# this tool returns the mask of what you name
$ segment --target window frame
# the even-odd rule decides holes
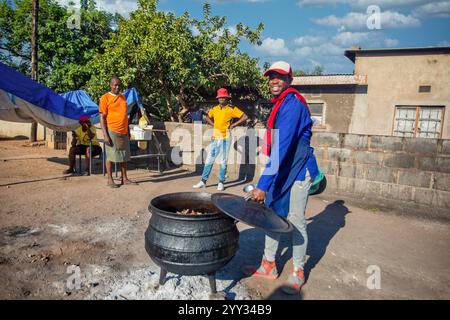
[[[307,100],[308,107],[311,104],[322,104],[322,123],[319,125],[314,125],[313,123],[313,128],[324,129],[326,129],[326,108],[327,106],[325,101],[321,100],[317,100],[311,99],[312,100]],[[311,117],[313,116],[310,109]]]
[[[391,134],[396,137],[406,137],[404,136],[396,135],[396,121],[397,113],[398,109],[403,108],[415,108],[415,118],[413,130],[413,134],[411,138],[439,139],[443,138],[442,137],[443,131],[444,125],[443,127],[445,116],[445,105],[417,105],[399,104],[395,104],[394,107],[394,113],[392,125],[392,129]],[[438,108],[442,110],[441,115],[440,121],[440,125],[438,137],[431,138],[425,137],[417,137],[419,123],[420,121],[420,113],[422,109],[426,109],[429,108]]]

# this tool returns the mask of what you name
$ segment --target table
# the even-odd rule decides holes
[[[166,168],[167,164],[166,153],[163,152],[161,145],[155,133],[156,132],[167,132],[166,130],[160,129],[152,129],[152,135],[150,139],[134,139],[129,141],[148,141],[147,148],[147,153],[145,154],[130,156],[131,159],[149,158],[154,157],[158,157],[158,172],[162,173],[165,168]],[[105,167],[106,163],[106,158],[105,143],[104,139],[96,139],[100,142],[102,142],[103,146],[102,150],[103,154],[102,159],[102,163],[103,177],[106,173]],[[150,145],[149,141],[154,140],[157,142],[155,144],[157,149],[157,153],[152,153],[148,152]],[[116,178],[118,175],[117,168],[117,164],[118,163],[114,162],[114,168]],[[163,168],[161,168],[161,157],[164,162]]]

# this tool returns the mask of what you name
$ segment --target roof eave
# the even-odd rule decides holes
[[[383,54],[414,53],[419,53],[428,54],[432,53],[449,54],[450,52],[450,46],[437,46],[435,47],[427,47],[405,48],[392,48],[366,49],[356,48],[358,49],[351,48],[345,51],[345,56],[349,59],[355,64],[356,54],[363,55],[379,54]]]

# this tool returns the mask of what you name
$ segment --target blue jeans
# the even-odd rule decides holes
[[[219,182],[224,182],[226,174],[227,166],[228,155],[231,144],[231,137],[223,139],[216,139],[212,140],[210,147],[210,151],[207,157],[203,171],[202,176],[202,181],[206,182],[210,174],[212,167],[217,156],[221,153],[221,161],[219,173]]]

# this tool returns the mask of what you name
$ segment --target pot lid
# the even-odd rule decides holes
[[[264,205],[254,201],[247,201],[242,197],[236,195],[224,193],[216,193],[212,195],[212,201],[214,205],[226,214],[231,217],[247,224],[251,226],[260,228],[268,232],[277,233],[286,233],[291,232],[293,228],[291,223],[284,218],[278,215],[271,209],[264,206]]]

